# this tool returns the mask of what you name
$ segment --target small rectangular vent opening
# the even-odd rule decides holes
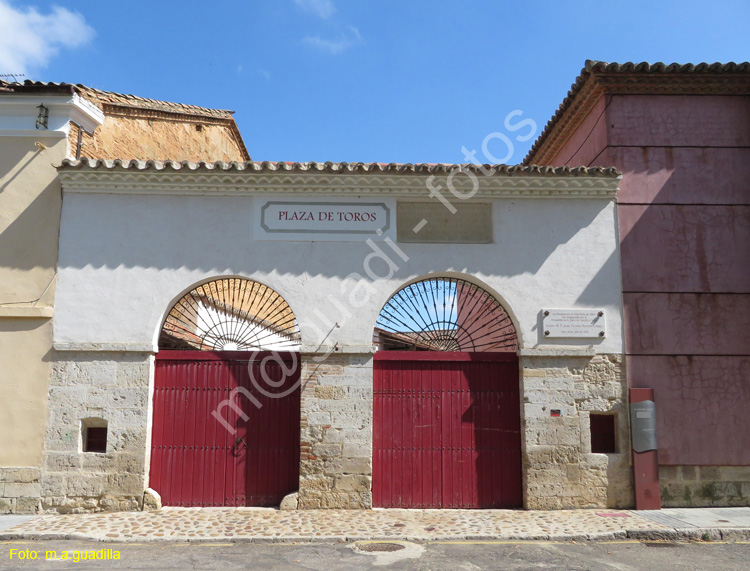
[[[616,414],[606,414],[590,413],[590,420],[591,448],[592,453],[616,453]]]
[[[106,453],[107,449],[107,423],[102,419],[84,419],[81,424],[82,452]]]

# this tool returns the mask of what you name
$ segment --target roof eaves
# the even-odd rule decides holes
[[[169,113],[225,119],[232,119],[233,111],[221,109],[214,109],[180,103],[170,102],[146,98],[130,94],[124,94],[106,91],[80,84],[76,84],[76,88],[82,96],[87,98],[101,106],[109,105],[119,107],[151,110]]]
[[[213,109],[179,103],[174,103],[140,97],[130,94],[123,94],[105,91],[80,84],[24,81],[23,83],[0,80],[0,93],[16,93],[20,94],[29,93],[64,94],[68,95],[77,94],[94,105],[106,112],[113,113],[120,111],[125,112],[136,109],[148,112],[164,113],[184,119],[189,118],[202,118],[221,122],[229,128],[243,158],[249,161],[251,158],[233,115],[235,111],[219,109]]]
[[[706,84],[715,83],[717,93],[729,92],[726,83],[717,81],[739,76],[746,80],[735,90],[739,93],[750,93],[750,62],[708,63],[691,64],[638,63],[628,62],[620,64],[593,60],[587,60],[584,67],[572,85],[568,93],[533,145],[521,164],[528,165],[545,161],[536,160],[540,157],[546,158],[547,154],[542,152],[554,133],[562,128],[557,126],[566,123],[577,113],[588,110],[596,101],[597,96],[605,92],[647,93],[654,92],[653,85],[660,82],[658,92],[667,94],[676,93],[706,92]],[[620,80],[628,77],[632,80],[625,84]],[[665,81],[672,85],[672,90],[664,86]],[[613,79],[607,82],[608,77]]]
[[[372,173],[413,174],[449,174],[458,170],[464,172],[496,174],[510,176],[572,176],[617,178],[621,174],[613,167],[561,167],[529,165],[489,165],[430,163],[391,163],[337,162],[273,162],[269,161],[257,162],[207,162],[139,160],[105,159],[82,159],[64,159],[58,169],[63,170],[179,171],[208,171],[269,173],[274,172],[363,174]]]
[[[100,107],[104,105],[159,111],[169,113],[226,119],[232,119],[234,111],[221,109],[214,109],[180,103],[176,103],[140,97],[134,95],[105,91],[80,84],[76,84],[48,82],[34,82],[28,79],[22,83],[18,82],[7,82],[0,79],[0,91],[16,93],[62,93],[71,94],[76,93]]]
[[[55,83],[33,82],[27,79],[24,83],[16,82],[7,82],[0,79],[0,93],[57,93],[70,95],[76,92],[75,85],[64,83]]]

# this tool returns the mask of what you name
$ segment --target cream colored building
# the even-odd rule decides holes
[[[159,101],[97,90],[80,85],[0,82],[0,513],[33,512],[39,507],[40,473],[48,414],[48,382],[55,358],[52,344],[59,227],[62,194],[56,168],[66,158],[81,157],[229,161],[248,160],[249,156],[230,112]]]

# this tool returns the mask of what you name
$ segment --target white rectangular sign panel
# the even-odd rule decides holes
[[[363,241],[367,239],[382,240],[393,233],[394,222],[393,218],[394,206],[390,200],[342,201],[328,200],[298,201],[269,199],[257,201],[258,220],[256,238],[263,240],[335,240]]]
[[[543,312],[543,326],[545,339],[552,338],[602,338],[606,336],[605,315],[603,310],[599,309],[550,309]]]

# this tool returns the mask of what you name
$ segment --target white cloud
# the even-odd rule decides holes
[[[313,13],[323,19],[326,19],[332,16],[336,11],[332,0],[294,0],[298,6],[307,11]]]
[[[303,38],[303,42],[319,50],[335,55],[340,53],[354,46],[362,43],[362,38],[356,27],[349,26],[346,32],[340,35],[338,39],[328,39],[317,36],[307,37]]]
[[[0,73],[24,73],[47,66],[50,59],[57,55],[61,48],[74,48],[88,43],[96,33],[86,22],[81,14],[59,7],[53,7],[50,13],[42,14],[35,7],[15,8],[8,1],[0,0]]]

